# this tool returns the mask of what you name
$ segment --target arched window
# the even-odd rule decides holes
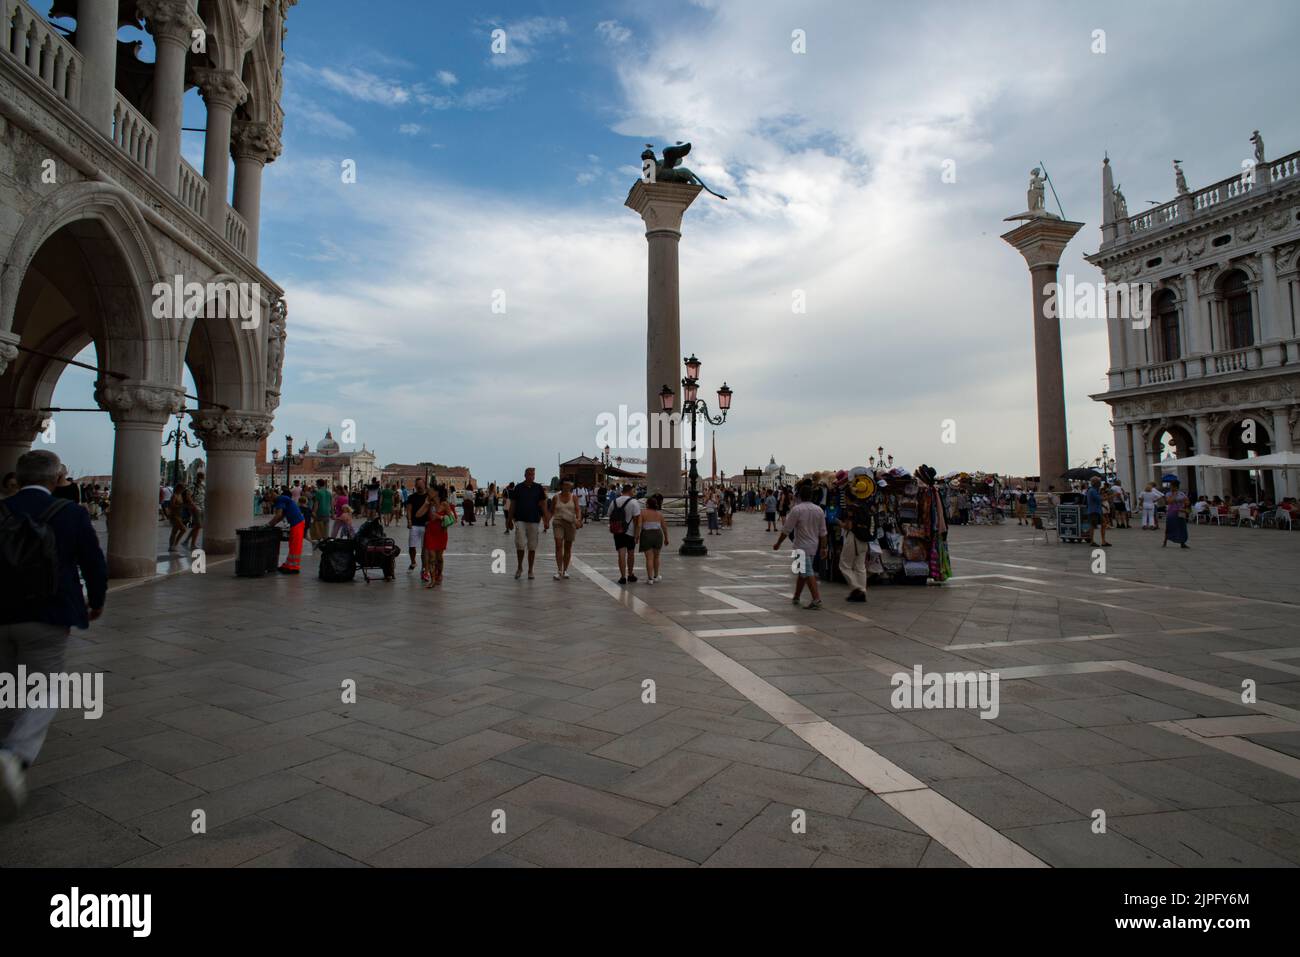
[[[1174,293],[1168,289],[1159,294],[1154,304],[1155,320],[1154,326],[1155,332],[1157,361],[1168,362],[1181,358],[1179,327],[1179,314]]]
[[[1225,309],[1227,344],[1229,349],[1242,349],[1254,344],[1254,335],[1251,297],[1244,272],[1235,269],[1224,279],[1222,287]]]

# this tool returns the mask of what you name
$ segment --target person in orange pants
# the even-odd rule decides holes
[[[272,527],[276,526],[282,521],[288,521],[290,529],[289,552],[285,562],[279,566],[278,571],[283,574],[299,574],[306,525],[304,516],[292,497],[286,493],[279,496],[275,501],[273,515],[268,525]]]

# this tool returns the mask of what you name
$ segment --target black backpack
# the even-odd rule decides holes
[[[6,612],[31,612],[55,597],[59,590],[59,562],[57,538],[48,521],[62,508],[70,503],[65,499],[57,498],[36,518],[14,512],[0,502],[0,579],[7,583],[2,604]]]
[[[627,507],[632,500],[632,496],[627,496],[621,505],[616,505],[611,509],[610,516],[609,525],[611,533],[616,535],[628,534]]]

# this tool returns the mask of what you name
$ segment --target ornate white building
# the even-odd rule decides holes
[[[1092,397],[1111,406],[1118,474],[1128,488],[1139,488],[1160,477],[1154,466],[1171,451],[1180,457],[1202,453],[1238,459],[1294,449],[1300,400],[1300,152],[1269,160],[1256,136],[1255,158],[1234,175],[1196,190],[1188,188],[1180,168],[1175,167],[1175,200],[1129,216],[1107,159],[1102,170],[1103,226],[1100,250],[1086,259],[1102,270],[1108,283],[1150,283],[1152,296],[1148,328],[1140,318],[1109,319],[1109,390]],[[1183,489],[1205,495],[1248,494],[1257,479],[1263,494],[1280,497],[1297,494],[1296,473],[1208,469],[1182,469]]]
[[[236,529],[251,517],[250,487],[258,443],[268,434],[279,396],[284,333],[283,291],[257,267],[262,170],[280,154],[284,22],[292,0],[54,0],[48,18],[23,0],[0,0],[0,312],[0,472],[11,469],[42,427],[56,382],[68,362],[93,341],[99,365],[95,399],[114,423],[113,505],[108,528],[108,565],[113,576],[151,575],[155,569],[157,469],[163,423],[184,404],[183,366],[189,367],[198,391],[189,404],[195,430],[205,443],[209,492],[205,546],[212,554],[232,550]],[[183,97],[196,86],[207,106],[203,173],[181,158]],[[157,47],[154,63],[140,59],[137,44],[118,41],[123,24],[147,30]],[[197,310],[161,303],[161,289],[195,289]]]

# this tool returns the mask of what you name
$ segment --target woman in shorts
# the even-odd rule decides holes
[[[648,585],[661,581],[660,568],[661,549],[668,545],[665,519],[661,510],[662,496],[654,495],[648,501],[641,514],[642,521],[639,542],[639,550],[644,554]]]
[[[553,576],[555,580],[567,579],[577,529],[581,527],[582,517],[577,498],[573,493],[573,483],[566,479],[561,485],[561,489],[549,504],[552,525],[554,530],[556,563],[557,570]]]
[[[186,511],[189,506],[189,496],[186,487],[182,484],[178,483],[175,487],[172,495],[167,504],[167,516],[171,526],[168,552],[177,551],[181,540],[188,532],[186,521]]]

